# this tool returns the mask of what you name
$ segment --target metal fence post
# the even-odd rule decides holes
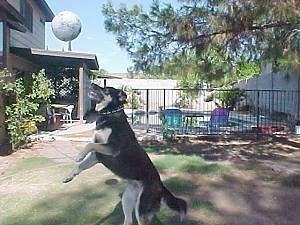
[[[147,89],[146,92],[146,120],[147,132],[149,132],[149,89]]]
[[[299,90],[300,86],[300,75],[298,75],[298,83],[297,87],[298,85],[297,96],[297,120],[300,120],[300,88]],[[300,44],[300,40],[298,43]],[[299,36],[299,33],[298,34]]]
[[[133,126],[134,122],[134,109],[133,105],[134,99],[133,101],[134,95],[134,91],[136,90],[132,90],[131,97],[131,123]]]
[[[166,106],[166,89],[163,89],[163,110],[165,110]]]
[[[260,112],[260,105],[259,107],[260,99],[259,101],[260,96],[259,89],[257,92],[257,98],[256,105],[257,103],[256,118],[256,134],[258,139],[259,130],[260,120],[259,122]]]

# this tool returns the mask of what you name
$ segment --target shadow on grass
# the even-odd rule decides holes
[[[0,194],[0,195],[6,207],[0,206],[0,212],[4,212],[0,217],[0,225],[80,225],[84,224],[99,225],[123,224],[123,214],[120,199],[120,194],[124,189],[125,184],[113,178],[107,178],[97,181],[92,175],[96,172],[84,173],[77,179],[67,184],[61,184],[61,176],[69,171],[71,165],[59,165],[51,160],[41,157],[34,157],[21,160],[17,165],[8,172],[14,181],[14,187],[23,186],[15,190],[11,190],[16,194],[10,194],[9,190],[6,195]],[[164,181],[167,187],[174,193],[186,193],[193,191],[198,187],[190,181],[177,177],[173,177]],[[177,225],[181,224],[178,216],[175,216],[176,213],[163,206],[161,211],[152,219],[151,225],[157,225],[170,224]],[[185,219],[184,224],[191,225],[205,225],[204,223],[197,221]]]
[[[92,176],[93,172],[89,171],[83,173],[81,177],[67,184],[61,184],[62,174],[67,174],[71,165],[60,165],[46,158],[40,157],[32,157],[34,158],[23,159],[19,161],[17,165],[6,173],[7,177],[3,182],[5,186],[5,190],[0,193],[1,204],[0,205],[0,225],[71,225],[93,224],[101,218],[106,216],[120,200],[118,193],[122,192],[124,188],[124,184],[111,179],[99,176],[99,181]]]
[[[281,178],[281,184],[284,186],[294,188],[300,188],[300,174],[291,174],[293,175],[288,175],[284,177]]]
[[[181,223],[178,216],[174,216],[173,212],[173,216],[168,209],[163,209],[154,216],[150,224],[151,225],[167,225],[165,224],[180,225],[184,224],[187,225],[208,225],[208,224],[198,221],[186,219]],[[119,202],[111,213],[102,219],[98,221],[95,225],[118,225],[123,223],[123,214],[122,209],[121,202]],[[133,223],[134,225],[138,225],[138,224],[135,218],[135,215],[133,215]]]
[[[164,224],[180,225],[184,224],[189,225],[208,225],[201,221],[197,221],[188,219],[186,219],[181,223],[179,220],[179,216],[177,216],[175,212],[170,210],[166,206],[162,205],[160,212],[155,215],[150,224],[153,225],[166,225]],[[198,187],[189,181],[185,180],[178,177],[172,177],[172,178],[165,180],[164,183],[173,193],[186,193],[190,191],[194,190]],[[123,220],[123,215],[121,201],[120,201],[111,212],[111,213],[98,221],[95,225],[103,225],[122,224]],[[198,210],[199,208],[203,209],[208,208],[206,209],[210,210],[209,205],[209,201],[201,205],[193,208]],[[133,214],[134,225],[138,225],[134,215]]]
[[[107,225],[118,224],[118,225],[123,223],[124,218],[122,209],[121,200],[115,207],[113,211],[108,215],[96,223],[95,225]],[[151,225],[163,225],[163,223],[155,216],[152,221]],[[138,224],[137,223],[135,219],[135,216],[133,215],[134,224]]]
[[[252,159],[259,160],[267,159],[274,160],[281,160],[286,158],[282,155],[286,154],[296,152],[300,145],[300,144],[294,141],[290,141],[287,137],[282,137],[266,135],[257,136],[246,136],[238,137],[234,136],[226,138],[222,136],[218,137],[203,137],[192,141],[190,140],[179,140],[176,142],[168,143],[161,141],[144,141],[140,143],[148,153],[158,154],[189,155],[197,155],[202,157],[207,160],[215,161],[219,161],[231,159],[254,160]]]
[[[96,186],[94,187],[85,188],[79,191],[68,192],[68,190],[57,192],[54,189],[52,194],[50,193],[46,198],[37,200],[33,205],[29,205],[25,208],[23,207],[13,213],[13,216],[7,217],[0,223],[3,225],[71,225],[93,224],[100,217],[104,216],[114,203],[116,201],[115,197],[111,197],[112,194],[107,191],[99,192]]]
[[[12,216],[6,217],[1,221],[1,225],[81,225],[85,224],[98,225],[118,225],[123,223],[123,215],[121,203],[119,195],[116,193],[120,192],[120,187],[106,187],[101,191],[95,186],[92,187],[85,188],[78,191],[70,191],[66,190],[60,193],[49,194],[46,198],[38,200],[36,203],[25,208],[15,211]],[[151,225],[160,225],[169,224],[178,225],[182,224],[179,220],[178,216],[173,216],[176,214],[168,209],[164,209],[167,213],[159,213],[152,220]],[[197,221],[185,219],[184,224],[189,225],[205,225],[204,223]],[[137,225],[135,220],[135,225]]]
[[[90,175],[94,174],[83,173],[81,177],[67,184],[61,184],[61,175],[70,169],[68,165],[64,166],[57,165],[52,161],[45,158],[37,157],[25,159],[19,162],[9,173],[15,181],[15,187],[20,186],[24,186],[19,190],[14,190],[14,194],[0,195],[6,207],[0,206],[0,212],[6,212],[1,214],[0,219],[0,225],[81,225],[85,224],[98,225],[105,225],[122,224],[124,219],[120,198],[120,194],[124,189],[125,184],[113,178],[109,178],[104,180],[97,181]],[[165,181],[166,186],[175,192],[182,192],[186,193],[197,188],[192,182],[177,177],[173,177]],[[159,212],[152,220],[151,225],[156,225],[171,224],[175,225],[180,224],[179,219],[174,212],[162,206],[162,212]],[[183,224],[198,225],[204,225],[204,223],[186,219]]]

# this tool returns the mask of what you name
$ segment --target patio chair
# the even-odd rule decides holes
[[[65,111],[62,113],[63,117],[63,121],[67,122],[66,123],[70,122],[71,123],[73,122],[72,117],[72,112],[74,108],[74,105],[71,104],[69,105],[66,107],[65,106]]]
[[[163,132],[164,134],[168,133],[166,134],[174,135],[179,134],[183,132],[183,114],[181,110],[179,109],[166,109],[161,112],[161,116]]]
[[[211,112],[211,116],[207,126],[208,130],[209,133],[216,132],[221,132],[221,127],[224,127],[228,125],[229,123],[229,115],[230,111],[228,109],[219,107],[221,108],[216,108]]]
[[[46,107],[45,120],[45,127],[43,127],[47,130],[55,130],[61,127],[62,123],[61,121],[62,119],[62,114],[60,113],[56,113],[53,108],[52,108],[48,106]]]

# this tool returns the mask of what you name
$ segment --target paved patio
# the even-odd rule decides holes
[[[61,128],[54,131],[44,131],[34,134],[30,137],[33,142],[32,149],[42,156],[53,159],[54,161],[62,163],[67,163],[74,162],[74,158],[77,154],[86,144],[92,140],[93,133],[96,126],[96,114],[91,114],[84,123],[80,124],[77,120],[73,123],[68,123],[64,124]],[[136,136],[138,140],[154,140],[161,139],[163,138],[155,133],[148,133],[143,129],[134,129]]]

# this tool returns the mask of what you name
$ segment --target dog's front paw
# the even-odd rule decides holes
[[[79,153],[75,159],[76,162],[80,162],[84,159],[86,155],[85,154],[81,154]]]
[[[67,177],[63,178],[62,182],[65,183],[67,183],[73,180],[74,176],[68,175],[70,176],[65,176]]]

